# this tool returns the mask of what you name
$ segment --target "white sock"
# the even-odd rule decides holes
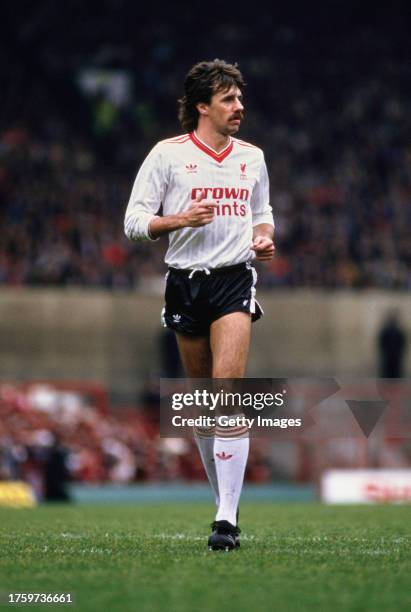
[[[236,526],[236,514],[241,493],[249,449],[249,436],[235,439],[227,438],[215,438],[214,447],[214,452],[219,491],[220,495],[220,503],[216,517],[216,521],[225,520]]]
[[[194,435],[207,476],[214,493],[217,509],[220,501],[219,496],[219,491],[214,453],[214,435],[202,436],[196,431]]]

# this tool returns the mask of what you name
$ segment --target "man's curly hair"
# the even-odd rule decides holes
[[[242,89],[246,86],[242,75],[236,64],[230,64],[222,60],[216,59],[212,61],[205,61],[198,63],[192,67],[185,77],[184,86],[184,94],[182,98],[178,100],[179,108],[178,117],[183,129],[187,132],[191,132],[197,128],[199,113],[196,106],[200,102],[208,104],[210,103],[212,95],[220,91],[225,91],[234,86]]]

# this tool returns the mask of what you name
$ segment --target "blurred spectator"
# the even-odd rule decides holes
[[[67,452],[61,444],[57,435],[54,435],[52,444],[48,447],[44,462],[44,497],[46,501],[57,501],[66,502],[70,500],[67,484],[70,478],[67,463]]]
[[[380,364],[379,371],[380,378],[400,378],[404,376],[403,363],[407,345],[407,340],[405,332],[400,323],[399,315],[397,311],[391,311],[388,315],[378,335],[378,344]]]

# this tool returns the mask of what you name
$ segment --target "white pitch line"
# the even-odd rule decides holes
[[[153,537],[157,539],[178,540],[199,541],[203,541],[206,536],[194,536],[181,533],[174,534],[162,533],[159,534],[154,534],[150,537]],[[241,536],[241,540],[254,540],[256,536],[249,536],[245,535]]]

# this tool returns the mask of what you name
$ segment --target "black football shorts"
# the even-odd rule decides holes
[[[253,321],[257,321],[264,313],[255,298],[255,286],[257,279],[257,272],[248,262],[236,265],[209,270],[205,269],[185,270],[170,268],[166,276],[165,306],[162,313],[162,321],[163,325],[177,332],[195,336],[208,335],[211,323],[224,315],[235,312],[245,312],[251,315]]]

